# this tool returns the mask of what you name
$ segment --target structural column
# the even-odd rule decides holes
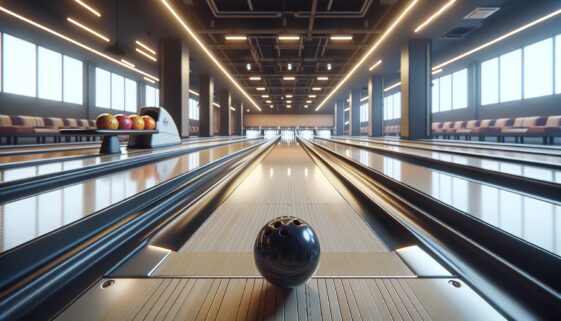
[[[349,134],[352,136],[360,136],[360,102],[361,96],[360,98],[361,89],[352,89],[349,95],[349,105],[350,109],[349,124]]]
[[[431,44],[430,40],[420,39],[411,39],[402,47],[401,58],[401,138],[414,139],[430,138],[431,134],[431,53]]]
[[[171,39],[161,39],[159,45],[159,54],[160,86],[159,105],[163,107],[168,111],[178,128],[179,132],[182,137],[189,137],[189,52],[187,46],[179,39],[169,38]]]
[[[345,104],[345,100],[343,99],[337,99],[335,105],[335,118],[336,130],[335,135],[340,136],[344,135],[345,111],[344,113]]]
[[[379,136],[383,136],[383,104],[384,94],[383,90],[384,86],[384,81],[382,76],[377,75],[373,75],[369,77],[368,88],[368,135],[372,137]]]
[[[243,135],[243,130],[242,132],[243,124],[243,108],[244,110],[243,102],[239,100],[234,100],[234,105],[236,109],[235,116],[235,134],[239,136]]]
[[[199,84],[199,137],[210,137],[214,135],[213,124],[213,110],[214,88],[214,84],[213,79],[211,75],[205,74],[207,75],[200,75]]]
[[[224,89],[220,91],[220,136],[230,136],[230,115],[231,97],[229,89]]]

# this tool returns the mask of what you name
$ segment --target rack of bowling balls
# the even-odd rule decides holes
[[[102,143],[100,149],[100,154],[120,154],[121,150],[118,136],[123,135],[148,135],[157,134],[156,125],[156,120],[150,116],[129,115],[119,114],[115,115],[104,113],[96,117],[96,129],[64,129],[60,130],[60,135],[79,136],[102,136]]]

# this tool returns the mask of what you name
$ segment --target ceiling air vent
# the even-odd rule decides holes
[[[479,7],[474,10],[464,17],[464,19],[485,19],[487,18],[499,10],[501,8],[495,7]]]
[[[474,30],[477,28],[473,26],[469,26],[467,27],[458,27],[451,30],[442,36],[442,38],[453,39],[462,39]]]

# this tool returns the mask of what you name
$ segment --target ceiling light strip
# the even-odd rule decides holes
[[[382,63],[382,60],[378,60],[376,63],[369,68],[369,71],[372,71],[373,70]]]
[[[425,21],[414,30],[415,34],[416,33],[420,31],[426,26],[439,16],[456,2],[456,0],[451,0],[445,4]]]
[[[522,26],[503,35],[496,38],[477,47],[455,57],[436,66],[431,69],[436,70],[448,65],[463,58],[481,50],[492,45],[512,36],[525,30],[538,24],[554,17],[561,14],[561,9],[559,9],[547,15],[542,17]]]
[[[366,96],[362,98],[361,97],[360,102],[362,102],[368,99],[368,96]]]
[[[214,56],[206,47],[198,37],[187,25],[183,20],[172,7],[167,0],[161,0],[161,1],[179,23],[195,41],[207,55],[226,76],[245,97],[254,105],[257,110],[261,111],[261,108],[257,104],[243,89],[235,80],[229,73],[219,62]]]
[[[101,17],[101,14],[96,10],[92,8],[92,7],[80,0],[75,0],[76,4],[77,3],[92,13],[98,17]]]
[[[199,93],[193,90],[189,89],[189,93],[190,93],[196,96],[199,96]]]
[[[155,84],[155,81],[154,80],[147,77],[143,77],[144,79],[145,80],[150,83]]]
[[[442,67],[441,69],[439,69],[432,71],[432,73],[430,74],[435,75],[441,73],[443,71]]]
[[[131,63],[124,59],[121,59],[121,63],[122,62],[129,66],[133,68],[135,67],[135,65]]]
[[[146,57],[155,62],[157,61],[157,59],[144,51],[143,50],[139,48],[135,48],[135,51],[141,54]]]
[[[154,55],[156,55],[156,51],[152,49],[148,46],[141,42],[137,40],[136,42],[135,40],[135,43],[143,48],[149,52]]]
[[[419,0],[413,0],[403,11],[398,17],[390,26],[380,37],[372,47],[368,51],[357,63],[349,72],[337,85],[325,98],[318,106],[314,111],[319,111],[323,106],[335,93],[339,89],[356,71],[364,62],[379,46],[391,33],[399,23],[407,14],[414,6]]]
[[[384,89],[384,92],[386,92],[391,90],[401,85],[401,82],[397,82],[399,83],[396,83]]]
[[[109,38],[92,29],[73,19],[69,17],[67,17],[67,21],[71,22],[72,23],[82,29],[99,38],[107,42],[111,41],[110,40]]]
[[[88,51],[104,58],[122,66],[159,82],[158,78],[139,69],[131,67],[120,61],[92,48],[77,41],[40,24],[29,19],[1,6],[0,7],[0,11],[29,24],[35,27],[47,32],[55,36],[71,43]]]

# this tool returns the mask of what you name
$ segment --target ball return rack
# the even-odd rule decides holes
[[[99,153],[102,154],[120,154],[121,152],[120,144],[118,136],[123,135],[135,136],[136,135],[148,135],[157,134],[160,132],[157,130],[116,130],[94,129],[60,129],[60,135],[79,136],[102,136],[102,141]]]

